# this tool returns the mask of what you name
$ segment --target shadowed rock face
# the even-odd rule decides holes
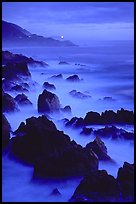
[[[47,113],[55,112],[60,110],[60,102],[58,97],[56,97],[58,96],[46,90],[45,89],[42,93],[42,94],[39,95],[38,100],[38,112],[40,113],[49,112]]]
[[[82,202],[86,201],[87,202],[91,201],[92,202],[110,202],[117,201],[120,197],[120,191],[118,183],[114,177],[110,175],[104,170],[99,170],[87,176],[81,181],[79,185],[76,189],[71,199],[69,200],[72,202],[78,202],[78,201]]]
[[[55,90],[56,89],[54,85],[47,82],[44,82],[43,87],[43,88],[51,90]]]
[[[33,178],[59,177],[82,176],[87,174],[98,169],[98,158],[92,150],[87,150],[86,148],[82,148],[81,146],[76,144],[76,142],[70,141],[70,137],[66,135],[61,131],[57,130],[57,129],[53,122],[48,120],[45,115],[37,118],[33,117],[26,120],[26,124],[22,123],[16,131],[15,130],[16,137],[12,138],[10,143],[11,148],[10,155],[11,155],[20,160],[29,164],[34,164],[34,173]]]
[[[17,108],[17,107],[13,97],[8,94],[3,92],[2,97],[2,112],[12,112],[20,110]]]
[[[92,149],[98,157],[100,161],[101,160],[108,161],[112,162],[114,161],[110,158],[111,157],[107,155],[107,149],[103,141],[97,136],[94,141],[87,144],[86,147],[87,148]]]
[[[79,75],[71,75],[73,76],[69,76],[66,80],[72,82],[79,82],[80,80],[78,76]]]
[[[13,99],[20,105],[24,105],[22,106],[27,105],[32,105],[32,104],[25,94],[19,94]]]
[[[2,148],[4,148],[8,145],[10,137],[10,130],[11,128],[9,123],[4,114],[2,114]]]
[[[117,179],[120,184],[124,199],[125,198],[130,197],[132,199],[134,196],[134,164],[129,164],[128,162],[124,162],[124,163],[123,167],[119,168],[118,173]]]

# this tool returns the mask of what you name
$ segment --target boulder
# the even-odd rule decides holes
[[[91,111],[87,113],[84,119],[84,121],[85,125],[94,124],[101,124],[101,118],[100,114],[96,112]]]
[[[31,75],[28,69],[28,67],[26,63],[14,63],[16,64],[12,63],[8,63],[7,65],[2,68],[2,76],[5,78],[9,79],[13,79],[17,77],[19,75],[27,77],[31,77]]]
[[[3,91],[2,98],[2,112],[12,112],[20,110],[18,109],[13,97],[8,94],[4,92]]]
[[[69,136],[64,134],[62,131],[57,130],[57,129],[53,122],[48,120],[44,115],[37,118],[33,117],[26,120],[26,124],[25,125],[22,123],[16,132],[16,137],[12,137],[10,144],[11,148],[10,151],[10,155],[28,164],[34,165],[34,169],[33,178],[38,178],[57,177],[55,178],[64,177],[79,176],[83,176],[98,169],[98,158],[92,150],[87,150],[86,148],[82,148],[81,146],[76,144],[76,142],[71,142]]]
[[[20,85],[17,84],[11,88],[11,91],[23,92],[27,92],[29,91],[25,88],[24,88]]]
[[[91,98],[91,96],[87,94],[82,93],[75,90],[73,90],[68,93],[73,97],[80,99],[84,99]]]
[[[61,74],[57,74],[59,75],[54,75],[48,79],[63,79],[63,75]]]
[[[68,113],[71,113],[71,107],[67,105],[68,106],[66,106],[63,108],[61,108],[61,111]]]
[[[71,75],[73,76],[68,76],[70,77],[66,78],[67,81],[74,82],[79,82],[80,80],[78,76],[79,75]]]
[[[134,200],[134,164],[131,164],[127,162],[124,162],[124,163],[123,167],[119,168],[118,172],[117,179],[120,184],[121,190],[124,198],[128,199],[128,202],[130,198],[131,202]]]
[[[57,64],[62,65],[69,65],[69,63],[64,61],[61,61]]]
[[[41,113],[47,112],[49,113],[56,112],[60,110],[60,102],[58,96],[46,90],[45,89],[42,93],[42,94],[39,95],[38,100],[38,112]]]
[[[80,134],[83,135],[90,135],[93,131],[93,129],[91,128],[83,127],[83,128]]]
[[[18,94],[14,99],[18,104],[19,105],[24,105],[22,106],[27,105],[32,105],[32,104],[25,94]]]
[[[43,87],[44,89],[55,90],[56,89],[54,85],[47,82],[44,82]]]
[[[8,144],[10,139],[10,132],[11,128],[9,123],[4,114],[2,114],[2,148],[3,150],[6,146],[7,147]]]
[[[107,149],[103,141],[97,136],[94,141],[87,144],[86,147],[87,148],[92,149],[94,153],[98,156],[99,160],[101,160],[113,162],[114,161],[110,158],[111,157],[107,155]]]
[[[92,173],[91,173],[85,177],[83,179],[80,183],[78,187],[76,189],[71,199],[70,198],[70,202],[79,202],[77,201],[84,202],[116,202],[120,200],[120,189],[118,183],[115,178],[107,173],[106,170],[99,170]]]
[[[79,128],[84,126],[84,122],[83,118],[79,117],[81,118],[75,117],[73,117],[70,121],[66,122],[65,126],[68,127]]]

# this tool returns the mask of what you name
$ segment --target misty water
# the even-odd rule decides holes
[[[13,132],[17,129],[21,122],[32,116],[38,117],[40,115],[37,110],[37,102],[39,94],[42,93],[43,89],[42,84],[46,81],[55,85],[56,90],[50,91],[58,95],[62,108],[69,104],[73,112],[71,114],[63,113],[53,114],[49,115],[51,120],[56,124],[57,128],[70,136],[71,140],[73,139],[84,147],[88,143],[94,140],[94,135],[87,136],[83,135],[80,135],[81,129],[66,128],[60,119],[67,118],[69,119],[75,116],[80,117],[85,117],[86,113],[90,111],[96,111],[100,113],[106,110],[112,110],[116,111],[121,108],[130,110],[134,110],[134,73],[133,47],[133,43],[130,41],[122,42],[114,42],[98,44],[92,43],[92,46],[88,47],[51,48],[43,48],[39,47],[35,48],[7,48],[3,49],[19,54],[22,54],[35,59],[44,61],[50,65],[48,67],[32,66],[28,66],[31,73],[31,80],[27,81],[30,86],[30,91],[25,93],[33,104],[33,106],[23,107],[19,107],[21,111],[10,114],[6,113],[5,115],[9,122]],[[51,201],[59,202],[68,201],[82,178],[74,178],[67,180],[47,180],[42,183],[39,182],[35,183],[32,181],[33,167],[24,165],[10,159],[9,159],[7,155],[3,155],[2,164],[2,198],[4,202],[29,201],[42,202]],[[126,161],[130,163],[134,163],[134,145],[132,141],[126,141],[122,139],[118,139],[114,141],[110,139],[102,139],[107,147],[108,155],[117,163],[113,164],[106,162],[99,162],[99,169],[106,169],[108,173],[112,175],[116,178],[118,169]],[[73,90],[76,90],[91,96],[90,98],[82,99],[72,97],[69,92]],[[65,79],[69,76],[77,73],[81,81],[77,83],[71,82],[67,82]],[[58,188],[61,194],[62,195],[56,197],[50,195],[54,188]],[[125,125],[121,127],[130,132],[134,132],[134,127],[130,125]],[[58,80],[50,79],[50,77],[59,74],[63,74],[63,79]],[[59,65],[59,61],[65,61],[69,63],[68,65]],[[89,126],[96,130],[105,126]],[[14,97],[19,93],[16,92],[7,92]],[[103,100],[104,97],[112,97],[113,100]],[[35,85],[32,84],[35,80]]]

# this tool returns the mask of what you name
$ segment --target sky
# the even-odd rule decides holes
[[[52,37],[60,39],[62,35],[64,40],[70,40],[76,43],[86,43],[91,41],[108,40],[134,40],[134,2],[2,2],[2,19],[6,21],[14,23],[22,27],[30,32],[34,34],[42,35],[46,37]]]

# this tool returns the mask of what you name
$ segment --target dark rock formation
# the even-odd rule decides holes
[[[2,148],[3,150],[6,146],[7,148],[7,146],[9,142],[10,136],[10,132],[11,128],[9,123],[4,114],[2,114]]]
[[[128,132],[123,129],[119,128],[117,128],[114,126],[108,127],[110,126],[105,126],[105,127],[94,131],[94,134],[99,136],[102,137],[107,137],[107,138],[111,137],[113,139],[123,138],[129,140],[133,140],[134,138],[134,133]]]
[[[99,113],[91,111],[92,112],[88,112],[85,117],[84,119],[84,123],[87,125],[92,124],[101,124],[101,117]]]
[[[28,89],[24,88],[20,85],[17,84],[11,88],[11,91],[24,92],[28,92]]]
[[[67,81],[74,82],[79,82],[80,80],[78,76],[79,75],[71,75],[73,76],[68,76],[70,77],[66,78]]]
[[[2,112],[12,112],[20,110],[17,108],[17,107],[13,97],[8,94],[3,92],[2,97]]]
[[[61,194],[57,188],[55,188],[55,190],[54,188],[51,194],[51,195],[56,196],[60,196]]]
[[[117,179],[120,184],[121,190],[124,198],[128,199],[129,202],[129,198],[132,202],[134,198],[134,164],[129,164],[128,162],[124,162],[124,163],[123,167],[119,168],[118,172]]]
[[[68,113],[71,113],[71,107],[70,106],[66,106],[63,108],[61,108],[61,111]]]
[[[54,85],[47,82],[44,82],[43,87],[43,88],[51,90],[55,90],[56,89]]]
[[[25,94],[19,94],[13,99],[20,105],[32,105],[32,104]]]
[[[48,66],[48,64],[45,64],[47,63],[41,61],[37,61],[32,58],[29,58],[23,55],[19,54],[14,54],[8,51],[2,51],[2,64],[13,63],[27,63],[32,65],[35,64],[42,66]]]
[[[17,79],[15,78],[19,75],[27,77],[30,77],[31,75],[28,69],[28,67],[26,63],[9,63],[5,66],[3,66],[2,71],[2,77],[8,79],[15,79],[13,78]]]
[[[90,128],[83,127],[83,128],[80,134],[83,135],[89,135],[94,131],[92,130],[94,129]]]
[[[54,75],[48,79],[54,79],[52,80],[57,79],[63,79],[63,75],[61,74],[57,74],[59,75]]]
[[[111,157],[107,155],[107,149],[103,141],[97,136],[94,141],[87,144],[86,147],[87,148],[92,149],[94,153],[98,156],[99,160],[101,160],[113,162],[114,161],[110,158]]]
[[[84,99],[91,98],[91,96],[87,94],[82,93],[75,90],[73,90],[69,92],[70,95],[76,98],[80,99]]]
[[[45,89],[42,93],[42,94],[39,95],[38,100],[38,112],[41,113],[48,112],[48,113],[56,111],[59,111],[60,109],[60,102],[58,97],[56,97],[58,96],[46,90]]]
[[[82,180],[79,185],[76,189],[71,199],[70,198],[70,202],[110,202],[116,202],[120,200],[120,189],[118,183],[114,177],[110,175],[104,170],[98,170],[98,171],[91,173]]]
[[[70,142],[70,137],[66,135],[61,131],[57,130],[57,129],[53,122],[48,120],[45,115],[37,118],[33,117],[26,120],[26,124],[22,123],[16,132],[16,137],[11,138],[11,145],[10,143],[11,148],[10,155],[15,157],[22,161],[26,162],[26,163],[34,165],[34,173],[33,178],[59,177],[83,176],[98,169],[98,159],[94,152],[85,148],[83,148],[75,142]]]
[[[79,117],[81,118],[75,117],[73,117],[70,121],[66,122],[65,126],[68,127],[79,128],[84,126],[84,122],[83,118]]]
[[[106,110],[106,111],[101,113],[101,116],[99,113],[95,112],[92,111],[87,113],[84,119],[86,125],[93,124],[134,124],[134,115],[133,111],[124,110],[122,107],[121,110],[117,110],[117,113],[113,112],[115,111],[110,110]]]
[[[69,63],[64,61],[61,61],[57,64],[62,65],[69,65]]]
[[[107,97],[102,98],[104,99],[100,99],[98,100],[109,101],[114,101],[116,100],[111,97],[107,96]]]

